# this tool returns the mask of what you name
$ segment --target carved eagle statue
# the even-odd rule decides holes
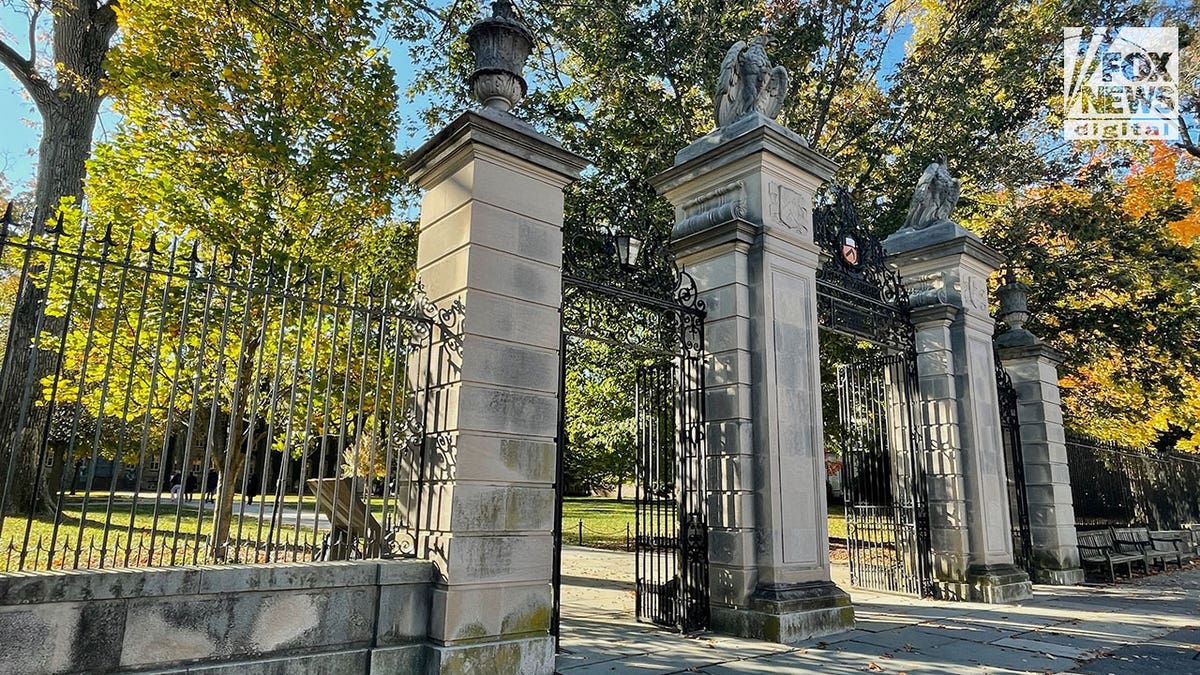
[[[951,176],[944,158],[937,162],[929,164],[918,181],[903,228],[920,229],[930,226],[936,222],[948,219],[960,197],[960,181]]]
[[[786,69],[782,66],[773,67],[767,54],[767,47],[777,45],[776,39],[766,35],[759,35],[749,45],[744,41],[738,41],[729,49],[723,61],[714,101],[717,127],[722,128],[755,111],[773,119],[778,116],[788,88],[788,77]]]

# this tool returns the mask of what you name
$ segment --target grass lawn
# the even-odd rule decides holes
[[[61,520],[56,528],[52,513],[41,514],[29,522],[22,516],[6,516],[0,536],[0,571],[106,567],[207,563],[208,542],[213,528],[213,506],[196,500],[179,502],[166,495],[155,507],[154,494],[140,494],[135,508],[132,493],[114,493],[111,511],[107,510],[109,493],[94,493],[88,499],[84,517],[84,494],[64,497]],[[233,557],[240,561],[278,559],[306,559],[323,536],[323,531],[314,531],[315,497],[288,495],[281,500],[279,518],[273,520],[274,509],[260,497],[251,505],[245,505],[240,497],[235,502],[229,537],[240,542]],[[379,519],[384,511],[382,498],[371,498],[371,509]]]
[[[588,497],[584,498],[569,497],[564,499],[562,524],[564,543],[571,545],[580,545],[580,524],[582,520],[582,545],[597,548],[625,550],[626,545],[626,526],[632,539],[635,523],[634,501],[630,499],[619,502],[611,498]],[[841,505],[830,504],[828,523],[829,537],[846,538],[845,511]]]
[[[106,516],[107,492],[89,497],[86,517],[81,521],[83,494],[64,499],[63,518],[56,531],[51,514],[39,516],[30,525],[26,559],[21,561],[21,550],[24,546],[26,522],[22,516],[7,516],[0,537],[0,571],[100,566],[123,566],[185,564],[195,560],[205,562],[208,541],[212,528],[212,505],[192,501],[181,504],[167,497],[159,503],[156,523],[153,496],[141,495],[135,511],[130,493],[116,493],[111,513]],[[280,557],[304,559],[323,534],[313,532],[314,498],[289,495],[282,499],[283,518],[271,532],[271,508],[265,509],[260,525],[259,500],[241,516],[242,502],[237,501],[230,536],[243,542],[239,559],[259,559],[268,554],[258,545],[270,541],[276,547],[283,545]],[[626,551],[635,533],[635,501],[588,497],[564,499],[562,527],[565,544]],[[829,505],[829,537],[846,538],[846,528],[842,506]],[[384,509],[381,498],[371,499],[372,511],[380,518]],[[109,534],[106,542],[104,536],[106,519]],[[301,516],[298,530],[295,515]]]
[[[579,498],[569,497],[564,499],[562,528],[564,543],[577,546],[580,542],[580,524],[582,520],[582,542],[585,547],[626,550],[627,526],[631,545],[635,526],[634,500],[628,499],[619,502],[611,498]]]
[[[845,539],[847,535],[845,515],[843,506],[839,504],[829,504],[828,509],[828,537],[835,538]]]

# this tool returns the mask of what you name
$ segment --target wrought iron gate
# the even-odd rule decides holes
[[[916,371],[911,353],[902,353],[838,367],[838,389],[843,453],[843,483],[851,582],[855,586],[919,595],[925,594],[929,570],[928,513],[926,507],[914,409]]]
[[[830,190],[831,201],[814,211],[814,238],[823,251],[823,262],[817,273],[818,316],[821,328],[878,346],[883,356],[838,367],[840,443],[843,453],[843,485],[851,582],[855,586],[920,595],[931,593],[930,543],[921,430],[925,422],[917,405],[914,333],[909,316],[909,297],[897,273],[888,266],[881,241],[861,223],[847,192],[835,185]]]
[[[1031,537],[1026,485],[1017,406],[1018,398],[1014,385],[997,357],[996,362],[996,374],[1000,417],[1010,511],[1014,564],[1032,574]]]
[[[583,230],[567,240],[564,250],[561,381],[565,383],[568,350],[579,341],[600,341],[638,355],[636,379],[636,537],[636,599],[637,619],[687,632],[703,629],[708,621],[707,514],[704,454],[704,382],[703,343],[704,303],[698,299],[694,280],[678,268],[664,238],[652,235],[644,240],[607,229]],[[562,468],[568,440],[564,390],[559,424],[557,496],[554,633],[558,634],[560,600],[563,478]]]
[[[637,379],[637,470],[635,551],[636,555],[636,614],[639,619],[689,632],[704,629],[707,621],[707,528],[701,470],[700,445],[679,434],[698,427],[687,417],[703,409],[699,400],[676,401],[679,396],[694,399],[702,394],[697,379],[702,373],[694,369],[696,362],[662,362],[639,368]]]

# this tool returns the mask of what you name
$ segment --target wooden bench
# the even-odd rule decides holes
[[[1153,565],[1157,562],[1165,572],[1167,565],[1167,561],[1172,558],[1176,559],[1177,566],[1181,564],[1178,553],[1173,551],[1169,553],[1156,549],[1150,538],[1148,529],[1139,527],[1119,528],[1112,528],[1114,544],[1117,550],[1123,553],[1142,555],[1145,559],[1147,566]]]
[[[317,497],[317,508],[330,521],[331,527],[315,560],[348,560],[352,558],[379,558],[383,548],[384,535],[382,526],[370,512],[368,505],[354,494],[354,483],[350,477],[310,479],[306,481],[310,492]]]
[[[1195,558],[1191,533],[1186,530],[1153,530],[1148,533],[1154,549],[1169,557],[1175,557],[1178,566]]]
[[[1145,557],[1140,554],[1129,554],[1123,553],[1116,549],[1111,530],[1092,530],[1078,533],[1078,545],[1081,561],[1084,565],[1090,565],[1098,567],[1102,570],[1107,569],[1110,581],[1115,582],[1115,567],[1122,564],[1126,565],[1128,577],[1132,578],[1132,564],[1141,563],[1148,574],[1149,572]]]

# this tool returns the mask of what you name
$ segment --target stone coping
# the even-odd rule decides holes
[[[711,132],[697,139],[676,153],[674,164],[680,165],[706,154],[715,149],[725,145],[743,135],[759,130],[769,130],[779,137],[782,143],[791,147],[794,153],[812,154],[822,160],[822,168],[827,170],[831,168],[836,172],[836,164],[810,150],[809,143],[803,137],[772,119],[758,112],[754,112],[745,116],[725,127],[715,129]]]
[[[950,256],[966,256],[980,260],[994,269],[999,268],[1006,260],[1003,255],[980,240],[979,236],[955,222],[947,220],[941,220],[921,229],[904,228],[894,233],[882,242],[890,262],[894,263],[933,260]]]
[[[1058,365],[1064,362],[1066,358],[1066,353],[1040,341],[1033,344],[1007,344],[997,338],[998,351],[1002,362],[1007,362],[1032,358],[1044,358]],[[1006,335],[1013,331],[1008,331],[1000,336]]]
[[[508,113],[486,108],[466,110],[448,125],[424,143],[402,162],[401,168],[412,182],[426,189],[443,178],[445,171],[438,170],[449,158],[454,157],[466,146],[474,144],[490,147],[504,154],[524,160],[565,178],[567,183],[574,181],[590,163],[587,159],[563,148],[558,141],[535,130],[531,125]]]
[[[760,114],[753,114],[728,127],[717,130],[699,139],[677,154],[673,167],[651,178],[650,183],[659,193],[665,195],[696,179],[710,174],[724,166],[759,153],[769,153],[794,166],[799,167],[823,181],[831,180],[839,165],[811,149],[797,134]]]
[[[150,568],[133,568],[0,573],[0,606],[10,605],[253,591],[280,591],[284,590],[429,583],[433,578],[433,563],[423,560],[404,559],[331,562],[314,562]]]

